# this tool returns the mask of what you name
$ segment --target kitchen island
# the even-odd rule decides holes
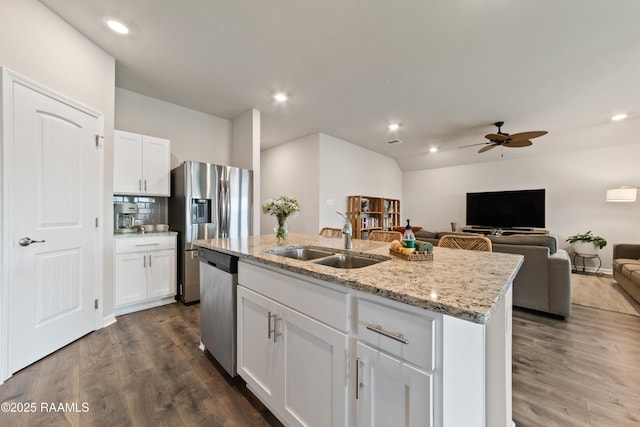
[[[344,254],[343,240],[318,236],[290,234],[284,247],[277,247],[274,235],[195,241],[196,246],[240,257],[237,300],[238,348],[238,371],[252,391],[287,425],[362,425],[511,426],[511,285],[523,259],[518,255],[435,248],[433,261],[408,261],[390,256],[387,243],[354,240],[352,252],[382,262],[360,268],[344,269],[316,262],[282,256],[284,249],[305,247],[324,251],[328,254]]]

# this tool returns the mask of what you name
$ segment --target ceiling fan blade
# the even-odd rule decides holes
[[[531,146],[533,143],[529,140],[513,140],[506,143],[502,144],[503,146],[508,147],[515,148]]]
[[[532,131],[528,132],[523,132],[510,135],[510,139],[513,140],[527,140],[539,137],[544,135],[548,133],[547,131]]]
[[[478,153],[482,153],[494,148],[494,147],[498,146],[498,144],[494,144],[496,143],[489,145],[480,149],[478,152]]]
[[[488,134],[484,137],[492,141],[504,141],[510,138],[511,137],[507,135],[497,134]]]
[[[492,144],[489,142],[481,142],[483,143],[479,143],[467,145],[458,147],[459,148],[465,148],[474,146],[483,145]]]

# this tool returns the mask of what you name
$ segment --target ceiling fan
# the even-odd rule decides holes
[[[490,141],[458,147],[463,148],[480,145],[486,145],[482,148],[477,153],[482,153],[492,149],[498,146],[511,147],[511,148],[526,147],[532,145],[531,139],[542,136],[548,133],[547,131],[533,131],[510,134],[501,131],[501,127],[505,123],[501,121],[493,124],[498,128],[497,133],[488,134],[484,137]]]

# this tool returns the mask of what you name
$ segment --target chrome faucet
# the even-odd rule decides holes
[[[347,216],[337,211],[335,212],[342,216],[345,220],[344,226],[343,227],[342,232],[344,236],[344,245],[345,249],[350,250],[352,249],[352,226],[351,222],[347,217]]]

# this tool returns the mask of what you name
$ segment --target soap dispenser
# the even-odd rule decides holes
[[[415,241],[416,239],[411,227],[409,218],[408,220],[407,218],[407,227],[406,225],[405,231],[403,235],[403,246],[406,248],[415,248]]]

